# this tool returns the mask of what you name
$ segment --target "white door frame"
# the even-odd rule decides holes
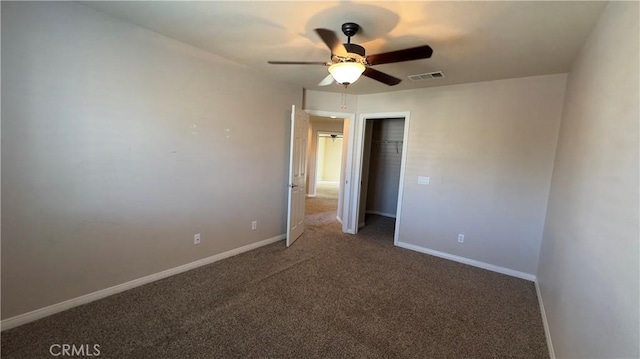
[[[350,184],[353,183],[352,179],[353,151],[354,133],[356,118],[356,114],[347,112],[337,112],[318,110],[305,110],[310,115],[321,117],[331,117],[333,116],[337,118],[347,119],[349,122],[349,131],[347,139],[348,143],[348,147],[346,160],[345,177],[345,183],[340,183],[340,187],[344,186],[343,191],[343,207],[342,212],[343,216],[342,221],[342,231],[346,233],[351,233],[348,229],[349,221],[345,219],[350,212],[350,200],[347,200],[352,197],[351,193],[352,189]]]
[[[347,164],[348,175],[352,178],[351,185],[346,186],[345,191],[349,188],[350,197],[345,197],[345,208],[346,218],[343,223],[343,229],[346,225],[347,230],[342,229],[344,232],[356,234],[358,230],[358,220],[362,175],[364,140],[365,125],[367,120],[394,118],[404,118],[404,129],[398,197],[394,238],[394,245],[398,245],[403,195],[404,180],[406,165],[406,159],[408,144],[408,139],[410,120],[410,111],[398,112],[361,113],[356,121],[352,121],[350,137]]]

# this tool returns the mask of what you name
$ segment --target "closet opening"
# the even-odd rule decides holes
[[[405,129],[405,117],[395,117],[393,118],[377,118],[365,120],[363,136],[362,165],[358,218],[358,229],[364,228],[371,224],[377,226],[390,227],[390,240],[393,240],[393,234],[395,230],[401,184]]]

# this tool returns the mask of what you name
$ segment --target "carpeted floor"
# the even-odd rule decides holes
[[[377,216],[368,217],[367,226],[356,236],[342,234],[335,218],[336,201],[330,194],[308,199],[308,226],[302,237],[289,249],[280,242],[45,318],[2,333],[2,358],[52,358],[48,347],[57,343],[100,345],[100,357],[107,358],[505,358],[547,358],[548,354],[535,291],[533,283],[399,248],[393,246],[393,220]]]
[[[315,197],[306,199],[306,210],[305,223],[307,227],[313,227],[329,225],[340,225],[336,218],[337,214],[338,184],[325,183],[319,182],[316,187],[316,193]]]

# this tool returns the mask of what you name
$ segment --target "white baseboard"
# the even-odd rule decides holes
[[[342,224],[343,224],[342,218],[340,216],[336,216],[337,221]]]
[[[396,218],[396,214],[382,212],[376,211],[366,211],[366,214],[373,214],[382,216],[392,218]]]
[[[316,197],[316,194],[306,194],[307,199],[308,198],[312,198]]]
[[[511,276],[531,281],[535,281],[536,277],[535,275],[510,269],[479,261],[443,252],[438,251],[399,241],[396,246],[446,259],[469,265],[492,271]]]
[[[541,314],[545,333],[546,341],[548,347],[550,359],[556,359],[555,353],[552,342],[551,335],[544,306],[541,292],[537,278],[534,282],[539,304]]]
[[[10,329],[66,310],[131,289],[193,269],[225,259],[251,250],[277,242],[286,238],[286,234],[282,234],[274,237],[250,244],[205,258],[176,267],[140,278],[68,300],[0,321],[1,330]]]

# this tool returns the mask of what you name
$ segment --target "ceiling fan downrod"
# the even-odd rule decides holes
[[[351,44],[351,37],[357,34],[361,27],[357,24],[352,22],[343,23],[341,28],[344,35],[347,36],[347,42],[343,44],[347,52],[352,54],[356,54],[364,58],[365,56],[365,50],[362,46],[355,44]],[[346,61],[354,61],[349,59]]]
[[[348,22],[343,24],[342,25],[342,31],[347,37],[347,44],[351,44],[350,40],[352,36],[354,36],[358,32],[360,28],[358,24],[352,22]]]

